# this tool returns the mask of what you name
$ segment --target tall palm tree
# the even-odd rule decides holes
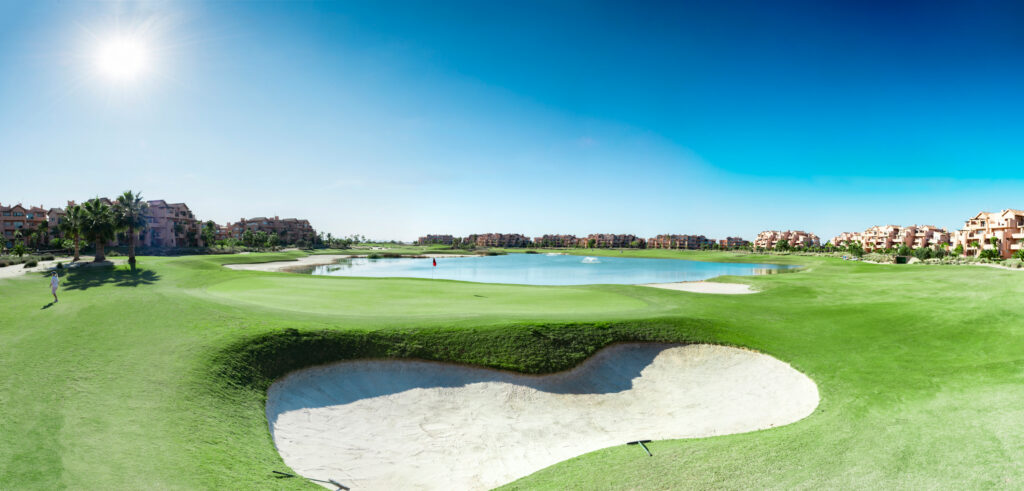
[[[82,231],[82,225],[84,221],[84,213],[80,204],[68,207],[66,214],[59,226],[65,237],[73,240],[74,246],[74,253],[73,262],[78,261],[79,257],[80,240]]]
[[[82,225],[82,235],[90,242],[95,244],[96,249],[94,262],[101,262],[105,260],[104,246],[114,238],[117,228],[114,214],[111,207],[94,197],[82,205],[84,218]]]
[[[128,261],[131,268],[134,272],[136,266],[135,249],[139,233],[146,226],[146,220],[145,216],[148,210],[148,203],[142,200],[141,193],[134,193],[130,190],[125,192],[117,198],[114,207],[115,221],[118,229],[128,231],[129,241],[128,247],[129,255]]]

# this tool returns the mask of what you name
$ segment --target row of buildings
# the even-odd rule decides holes
[[[185,203],[168,203],[164,200],[149,200],[145,217],[146,227],[140,233],[139,244],[145,247],[171,248],[204,246],[202,230],[205,223],[198,219]],[[5,206],[0,203],[0,234],[3,238],[3,246],[12,246],[18,230],[25,241],[31,233],[40,231],[40,226],[44,227],[47,238],[63,238],[60,226],[66,215],[65,208],[45,208],[41,206],[24,206],[20,204]],[[307,220],[292,218],[281,219],[276,217],[241,218],[238,222],[216,226],[216,239],[241,239],[246,231],[278,234],[280,244],[291,244],[313,241],[316,232]],[[113,202],[107,198],[98,198],[106,204],[112,206]],[[75,201],[68,201],[67,207],[75,206]]]
[[[423,245],[439,244],[446,245],[472,245],[478,247],[499,247],[518,248],[522,247],[581,248],[651,248],[674,249],[702,249],[711,247],[734,248],[746,247],[750,243],[736,236],[720,240],[709,239],[701,235],[662,235],[652,238],[646,239],[630,234],[591,234],[585,237],[563,234],[549,234],[538,237],[530,238],[521,234],[508,234],[489,233],[485,234],[473,234],[464,238],[459,238],[452,235],[433,234],[420,237],[416,244]]]
[[[965,255],[972,256],[980,255],[983,250],[995,250],[1001,258],[1008,258],[1024,247],[1024,210],[1006,209],[999,212],[981,212],[966,221],[963,229],[950,232],[946,229],[930,225],[916,225],[904,226],[890,225],[870,227],[863,232],[845,232],[833,238],[832,243],[838,246],[845,246],[858,241],[866,252],[897,249],[902,245],[912,248],[928,247],[935,248],[948,247],[951,251],[961,247]]]
[[[795,248],[800,247],[817,247],[821,246],[820,239],[817,235],[799,230],[795,231],[791,230],[782,231],[776,230],[767,230],[759,233],[753,244],[754,248],[765,249],[773,249],[777,247],[780,242],[785,242],[791,247]]]

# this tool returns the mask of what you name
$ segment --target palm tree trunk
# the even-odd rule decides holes
[[[95,255],[94,262],[101,262],[105,260],[105,254],[104,249],[105,245],[102,240],[96,241],[96,251]]]
[[[79,254],[80,242],[80,237],[76,234],[74,237],[74,253],[73,262],[77,262],[80,258]]]
[[[135,271],[136,267],[135,248],[137,236],[135,232],[134,226],[129,227],[129,260],[128,260],[131,270]]]

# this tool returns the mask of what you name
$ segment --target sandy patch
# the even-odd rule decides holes
[[[80,260],[75,263],[71,263],[72,256],[55,258],[55,260],[39,261],[37,266],[29,268],[24,268],[23,264],[12,265],[0,268],[0,279],[16,277],[21,276],[27,273],[34,273],[49,270],[54,268],[58,262],[62,262],[65,268],[74,267],[90,267],[94,264],[101,266],[106,266],[125,263],[127,259],[121,258],[108,258],[102,263],[93,263],[93,256],[80,256]]]
[[[286,272],[293,269],[303,267],[335,264],[339,259],[358,258],[366,258],[367,255],[326,255],[310,255],[294,260],[244,264],[223,264],[228,268],[238,270],[275,272]],[[464,257],[471,257],[474,255],[438,254],[423,254],[425,255],[403,256],[403,258],[441,258]]]
[[[223,264],[227,268],[239,270],[277,272],[286,271],[293,268],[297,268],[307,266],[313,266],[334,264],[340,259],[351,257],[346,255],[309,255],[296,260],[278,261],[261,263],[239,264]]]
[[[698,293],[723,294],[746,294],[757,293],[757,291],[752,289],[750,285],[731,283],[709,282],[697,281],[699,282],[686,282],[664,283],[645,284],[639,286],[643,286]]]
[[[780,360],[748,350],[710,345],[621,344],[609,347],[570,371],[539,377],[437,362],[372,360],[344,362],[294,372],[271,385],[265,407],[273,439],[286,464],[304,476],[321,480],[333,479],[353,489],[490,489],[575,456],[635,440],[691,438],[745,432],[791,423],[811,414],[820,400],[815,382]],[[657,443],[650,446],[657,459]]]

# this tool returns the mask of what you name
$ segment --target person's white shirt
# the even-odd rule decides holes
[[[58,287],[59,283],[59,278],[57,275],[53,275],[52,277],[51,275],[51,288],[55,289]]]

